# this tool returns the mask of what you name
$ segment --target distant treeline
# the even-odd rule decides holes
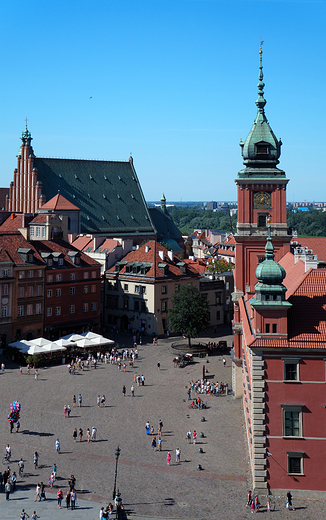
[[[184,235],[188,235],[195,229],[212,229],[230,232],[236,232],[237,215],[231,216],[227,213],[220,211],[212,212],[214,211],[194,208],[178,207],[169,208],[169,212],[175,224]],[[290,208],[287,212],[287,217],[288,227],[298,232],[298,236],[321,236],[326,237],[326,213],[318,210],[309,210],[308,212],[294,211]],[[233,231],[231,227],[232,222]]]

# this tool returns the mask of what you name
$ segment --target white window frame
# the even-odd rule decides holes
[[[281,404],[282,412],[282,434],[283,438],[290,439],[288,438],[294,439],[298,439],[303,438],[303,409],[304,405]],[[299,435],[286,435],[286,412],[294,412],[299,413]]]
[[[73,304],[71,305],[70,306],[70,314],[74,314],[75,312],[75,305]]]
[[[60,316],[61,314],[61,306],[57,306],[55,309],[55,312],[56,316]]]
[[[287,383],[296,383],[300,382],[300,358],[292,358],[288,357],[290,358],[283,358],[283,381]],[[296,365],[297,367],[297,378],[295,379],[287,379],[286,376],[286,365]]]
[[[51,317],[52,315],[52,309],[53,308],[49,307],[47,309],[47,317]]]
[[[28,304],[27,307],[26,312],[27,316],[32,316],[33,314],[33,304]]]
[[[287,453],[286,451],[287,457],[287,471],[288,475],[299,476],[303,476],[304,474],[304,457],[305,453],[303,452],[294,452],[288,451]],[[293,458],[300,458],[300,472],[295,472],[297,473],[290,472],[290,459]]]

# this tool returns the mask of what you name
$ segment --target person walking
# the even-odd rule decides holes
[[[70,494],[70,498],[71,510],[75,509],[76,501],[76,492],[74,488],[73,490],[71,490]]]
[[[96,436],[97,430],[93,425],[91,435],[91,439],[92,441],[96,441]]]
[[[171,455],[169,451],[167,454],[167,465],[171,466],[170,465],[171,461]]]
[[[25,511],[23,508],[22,511],[20,515],[20,520],[27,520],[25,519],[29,518],[29,516]]]
[[[87,441],[89,444],[90,440],[90,436],[91,436],[90,430],[88,427],[86,433],[87,437]]]
[[[58,508],[59,507],[61,510],[61,505],[63,497],[63,493],[61,489],[59,489],[57,493]]]
[[[68,510],[70,506],[70,491],[67,491],[67,493],[65,497],[66,507]]]
[[[132,384],[131,389],[131,396],[134,397],[134,387]]]
[[[39,482],[36,487],[36,494],[34,502],[35,501],[40,500],[40,496],[41,488]]]
[[[176,450],[176,463],[179,464],[180,462],[181,455],[181,451],[180,448],[177,447]]]
[[[162,449],[162,440],[160,436],[158,439],[158,448],[160,452]]]
[[[227,359],[223,358],[223,366],[226,366],[226,360]]]
[[[5,485],[6,500],[9,500],[10,496],[11,489],[11,485],[9,481],[10,480],[8,480]]]
[[[56,450],[59,455],[60,452],[60,443],[59,439],[57,439],[55,445]]]
[[[37,379],[38,381],[38,375],[39,377],[38,371],[36,368],[35,373],[35,377],[34,375],[36,381]]]
[[[122,391],[124,398],[126,394],[126,388],[124,384],[123,387]]]
[[[289,509],[294,510],[292,503],[292,495],[290,491],[288,491],[287,494],[287,498],[286,507]]]
[[[78,406],[81,407],[82,405],[82,397],[80,393],[79,392],[78,399]]]
[[[194,429],[193,436],[193,444],[196,444],[197,434],[195,430]]]
[[[45,501],[46,499],[45,490],[45,486],[41,480],[40,488],[41,486],[40,497],[40,502],[42,499],[42,497]]]
[[[72,401],[73,403],[73,407],[75,407],[76,403],[76,396],[74,393]]]
[[[17,476],[15,471],[14,471],[11,478],[12,486],[12,491],[14,492],[16,489]]]
[[[103,396],[101,398],[101,403],[103,407],[105,407],[106,399],[104,393]]]
[[[67,405],[67,413],[68,419],[70,417],[71,409],[69,405]]]
[[[73,431],[73,434],[72,434],[74,442],[76,442],[77,436],[77,429],[76,427]]]
[[[34,511],[31,517],[31,520],[38,520],[36,519],[40,518],[36,513],[36,511]]]
[[[156,438],[155,435],[152,440],[151,446],[152,444],[153,451],[156,451],[156,445],[157,447]]]
[[[81,443],[82,441],[83,433],[83,429],[81,428],[79,428],[79,437]]]
[[[37,450],[34,454],[33,459],[33,461],[35,469],[38,467],[38,460],[39,458]]]
[[[97,406],[100,407],[100,401],[101,399],[99,394],[97,397]]]

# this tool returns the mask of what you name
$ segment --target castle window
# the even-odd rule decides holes
[[[300,452],[287,452],[288,464],[288,474],[291,475],[304,475],[303,468],[303,459],[304,453]]]
[[[278,324],[274,323],[272,325],[272,331],[273,333],[277,333],[277,325]]]
[[[258,228],[265,228],[267,224],[267,215],[258,215]]]
[[[283,423],[283,437],[302,437],[302,405],[282,405]]]
[[[266,333],[270,333],[270,324],[267,323],[265,326],[265,331]]]
[[[283,360],[283,375],[284,381],[299,381],[299,359],[290,358],[286,358],[284,359]]]

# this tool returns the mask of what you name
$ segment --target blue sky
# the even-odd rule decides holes
[[[1,186],[10,186],[26,116],[33,139],[34,153],[39,156],[118,160],[127,160],[131,151],[146,200],[158,200],[164,191],[167,200],[236,200],[234,179],[242,167],[239,140],[247,136],[256,113],[260,36],[264,40],[263,55],[266,107],[266,114],[274,132],[283,142],[280,166],[291,180],[288,186],[288,200],[326,200],[325,179],[325,95],[326,1],[308,0],[124,0],[62,1],[34,0],[30,2],[18,1],[2,3],[0,40],[2,49],[0,123]]]

